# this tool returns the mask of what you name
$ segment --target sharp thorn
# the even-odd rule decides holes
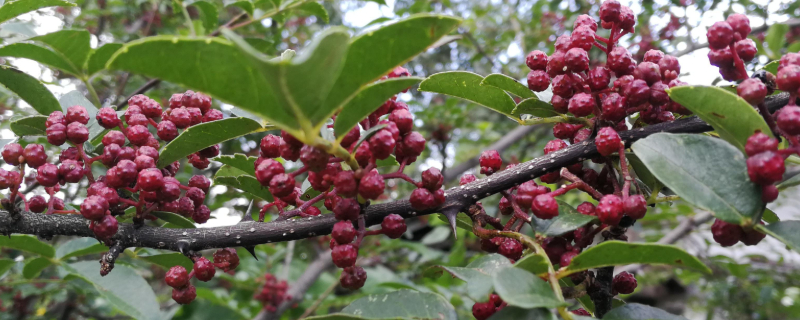
[[[258,259],[255,253],[255,246],[244,246],[243,248],[247,250],[257,261]]]
[[[254,221],[252,217],[252,208],[253,210],[255,200],[251,200],[249,205],[247,209],[243,214],[241,219],[239,223],[245,222]]]
[[[456,210],[449,210],[447,211],[442,213],[447,219],[452,229],[453,235],[456,240],[457,238],[457,217],[458,211]]]

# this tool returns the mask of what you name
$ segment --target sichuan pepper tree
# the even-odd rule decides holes
[[[480,239],[480,249],[488,253],[463,266],[433,266],[425,273],[447,273],[466,282],[475,319],[524,317],[675,319],[662,310],[633,303],[621,306],[617,295],[634,293],[638,283],[632,272],[614,272],[615,266],[634,264],[663,264],[711,273],[701,260],[674,246],[629,241],[625,231],[647,215],[651,204],[683,200],[715,215],[711,236],[722,246],[758,244],[768,234],[794,248],[796,222],[766,218],[764,204],[775,200],[780,190],[794,182],[782,183],[786,159],[797,153],[800,113],[795,101],[800,82],[800,55],[789,53],[779,58],[776,75],[765,70],[749,74],[744,65],[757,55],[747,16],[734,14],[708,28],[709,60],[726,80],[738,82],[735,93],[716,87],[689,86],[680,80],[681,68],[677,58],[654,49],[645,52],[638,63],[619,40],[635,32],[636,17],[630,8],[612,0],[601,3],[597,16],[578,15],[571,31],[558,36],[551,54],[536,49],[526,56],[527,86],[499,73],[483,77],[467,72],[445,72],[418,79],[402,65],[449,35],[460,21],[446,16],[416,15],[356,36],[336,27],[323,31],[297,53],[289,50],[271,59],[226,24],[206,38],[155,36],[95,51],[85,42],[65,43],[68,36],[86,40],[87,32],[62,31],[21,44],[52,50],[58,60],[41,61],[56,68],[63,67],[82,80],[101,69],[125,71],[179,84],[189,89],[158,100],[136,93],[121,105],[96,107],[89,102],[59,104],[38,81],[12,68],[2,67],[3,83],[41,114],[12,122],[19,136],[44,136],[47,143],[13,142],[3,145],[2,159],[15,169],[0,171],[0,188],[9,190],[0,215],[0,230],[4,233],[97,238],[104,253],[99,264],[73,263],[55,257],[50,246],[25,244],[37,239],[14,234],[3,244],[42,255],[44,267],[55,264],[118,297],[126,288],[107,289],[104,278],[131,272],[132,267],[115,265],[122,253],[147,248],[177,252],[163,277],[177,304],[192,304],[201,298],[195,285],[236,270],[242,261],[237,246],[256,257],[255,245],[321,237],[320,256],[308,269],[339,267],[338,285],[354,292],[364,287],[369,276],[359,255],[368,236],[398,239],[408,232],[407,219],[440,212],[456,235],[461,227]],[[409,106],[396,96],[420,82],[418,90],[446,94],[481,104],[523,125],[553,124],[553,139],[544,146],[544,156],[522,163],[505,162],[496,150],[485,150],[479,156],[480,175],[463,174],[458,186],[445,190],[443,173],[437,168],[424,169],[417,180],[405,171],[421,159],[428,141],[416,128]],[[400,290],[358,299],[341,311],[354,318],[456,318],[452,304],[437,293]],[[236,225],[193,229],[208,222],[212,213],[205,201],[214,185],[230,186],[256,198]],[[253,298],[264,306],[262,316],[278,315],[297,301],[302,283],[291,284],[268,273]],[[266,131],[253,156],[221,154],[221,142]],[[85,189],[86,198],[77,206],[69,206],[57,195],[63,189]],[[410,185],[408,200],[382,201],[397,182]],[[13,44],[0,49],[11,57],[40,58]],[[496,217],[489,214],[479,199],[500,194]],[[26,176],[45,190],[47,198],[22,187]],[[576,193],[589,200],[574,208],[560,199]],[[228,116],[214,106],[212,98],[239,108]],[[203,173],[213,161],[224,163],[211,180]],[[198,173],[179,180],[182,163],[195,167]],[[301,7],[302,3],[273,8],[264,16]],[[589,60],[592,52],[600,51],[603,63]],[[50,3],[20,0],[18,4],[45,6]],[[132,317],[150,318],[150,314],[127,310]],[[552,91],[549,103],[535,93]],[[52,158],[44,150],[62,146]]]

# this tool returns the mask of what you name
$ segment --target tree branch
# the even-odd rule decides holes
[[[174,229],[146,226],[136,228],[130,223],[120,223],[118,233],[109,240],[124,249],[130,247],[144,247],[176,251],[183,249],[197,251],[206,249],[247,246],[309,238],[329,234],[336,220],[332,213],[314,217],[263,223],[246,221],[231,226],[191,229]],[[595,157],[598,153],[594,143],[589,140],[529,161],[466,185],[452,188],[446,191],[446,201],[438,208],[422,211],[414,210],[407,199],[367,206],[364,212],[366,226],[378,225],[388,214],[398,214],[405,218],[410,218],[445,211],[464,211],[474,202],[563,167]],[[0,234],[29,234],[47,238],[58,235],[71,236],[94,237],[94,233],[89,228],[89,221],[78,215],[46,215],[21,211],[21,215],[12,215],[3,209],[0,213]],[[699,133],[712,130],[711,126],[696,117],[689,117],[670,122],[653,125],[619,133],[627,146],[638,140],[659,132],[682,133]],[[786,92],[767,98],[766,105],[773,112],[788,103],[790,97]]]

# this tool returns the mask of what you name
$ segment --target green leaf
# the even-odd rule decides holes
[[[787,221],[780,221],[771,223],[766,226],[760,224],[756,225],[756,229],[770,235],[779,240],[795,251],[800,251],[800,231],[800,221],[792,220]]]
[[[153,320],[163,319],[163,315],[160,311],[160,306],[150,285],[133,268],[117,263],[112,272],[105,276],[100,275],[100,264],[95,261],[83,261],[63,266],[68,272],[92,284],[103,297],[116,308],[126,314],[136,319]]]
[[[766,207],[762,215],[762,220],[766,222],[771,224],[780,221],[780,219],[775,213],[775,212],[767,208]]]
[[[75,4],[64,0],[16,0],[18,1],[8,0],[0,7],[0,23],[1,23],[25,13],[48,7],[56,6],[69,7],[75,6]]]
[[[149,213],[162,220],[173,224],[182,228],[196,228],[195,224],[190,220],[182,216],[175,213],[162,211],[154,211]]]
[[[258,159],[255,157],[249,157],[240,153],[232,155],[222,155],[213,159],[216,161],[225,164],[245,172],[247,175],[255,176],[255,161]]]
[[[321,20],[325,23],[329,23],[329,16],[327,11],[323,5],[317,2],[305,2],[295,9],[315,16]]]
[[[470,218],[465,215],[467,214],[461,214],[461,213],[456,216],[456,225],[457,227],[465,230],[472,231],[472,222]],[[450,223],[449,222],[443,214],[439,213],[435,215],[440,219],[440,220],[446,222]]]
[[[632,264],[651,264],[670,265],[692,269],[710,274],[711,270],[698,259],[675,246],[650,243],[630,243],[618,241],[606,241],[584,251],[574,258],[566,270],[572,273],[584,270],[609,266]]]
[[[12,259],[0,259],[0,276],[2,276],[16,264],[16,261]]]
[[[660,309],[640,304],[630,303],[623,306],[613,309],[605,315],[603,317],[604,320],[688,320],[681,316],[674,315]]]
[[[42,136],[46,135],[46,124],[47,116],[37,115],[39,116],[29,116],[16,119],[11,121],[9,128],[13,131],[15,135],[19,137],[26,136]]]
[[[470,72],[458,71],[452,71],[450,72],[444,72],[432,75],[420,83],[419,90],[444,94],[456,97],[482,105],[516,120],[519,118],[512,115],[516,105],[513,99],[504,91],[495,87],[480,85],[484,78],[479,75]]]
[[[223,0],[223,4],[226,8],[231,6],[240,8],[246,12],[252,17],[254,12],[254,7],[253,3],[247,0]]]
[[[542,118],[558,116],[561,115],[555,111],[553,106],[549,102],[542,101],[537,98],[531,98],[521,101],[512,111],[512,115],[516,118],[526,114]]]
[[[187,271],[191,271],[193,267],[193,262],[187,257],[180,253],[170,253],[166,254],[162,254],[145,256],[137,256],[137,258],[144,260],[157,265],[161,267],[166,270],[174,266],[179,265],[184,267]]]
[[[249,175],[243,171],[228,165],[225,165],[218,170],[214,177],[215,184],[220,184],[236,188],[267,201],[273,201],[273,197],[269,192],[267,187],[262,186],[254,176]]]
[[[303,319],[308,320],[360,320],[369,319],[358,316],[338,313],[333,313],[335,314],[331,314],[318,316],[307,317]]]
[[[513,266],[527,271],[533,274],[540,275],[547,274],[549,267],[549,261],[545,260],[545,258],[540,255],[530,254],[517,261]]]
[[[506,268],[498,271],[494,275],[494,285],[496,293],[509,305],[528,309],[544,307],[551,308],[565,305],[565,302],[559,300],[548,283],[537,276],[522,269],[518,268]]]
[[[53,264],[49,258],[39,257],[32,260],[25,264],[24,268],[22,273],[24,278],[28,279],[32,279],[37,277],[44,269]]]
[[[211,32],[217,28],[219,18],[219,14],[217,9],[215,5],[209,2],[205,1],[196,1],[190,4],[193,6],[195,6],[199,9],[204,29]]]
[[[87,64],[87,75],[92,75],[100,71],[104,70],[107,62],[109,61],[113,54],[124,45],[120,43],[107,43],[93,51],[91,55]]]
[[[91,50],[91,34],[86,30],[63,30],[32,38],[30,40],[41,42],[46,44],[57,52],[64,56],[79,73],[83,71]]]
[[[741,224],[749,220],[757,220],[763,208],[759,188],[748,179],[744,155],[735,148],[722,140],[702,135],[657,133],[634,143],[632,148],[635,153],[647,167],[660,181],[683,199],[699,207],[713,212],[717,218],[732,223]]]
[[[476,301],[486,301],[489,295],[493,290],[493,280],[492,275],[500,270],[512,266],[508,259],[498,254],[490,254],[481,257],[471,262],[465,267],[455,267],[439,266],[441,268],[457,278],[467,282],[467,293],[470,298]]]
[[[30,105],[38,112],[44,115],[48,115],[54,111],[61,111],[61,107],[56,99],[48,89],[38,80],[16,69],[6,66],[0,66],[0,83]]]
[[[779,64],[779,60],[775,60],[766,64],[762,69],[763,70],[765,70],[773,74],[773,75],[777,74],[777,72]]]
[[[457,316],[454,308],[445,298],[438,294],[408,290],[400,290],[382,294],[375,294],[366,296],[354,301],[340,312],[342,313],[356,315],[363,318],[382,319],[427,319],[456,320]]]
[[[597,217],[582,214],[578,212],[568,204],[562,201],[558,200],[559,210],[559,215],[554,218],[547,221],[547,225],[540,229],[537,226],[537,231],[548,236],[559,236],[579,228],[595,220]]]
[[[772,133],[765,121],[751,105],[737,95],[720,88],[711,86],[679,86],[668,90],[670,98],[688,109],[713,127],[720,137],[742,150],[748,138],[756,131],[760,131],[772,137]]]
[[[656,186],[660,183],[656,177],[650,171],[636,154],[632,153],[626,153],[625,155],[629,165],[632,167],[635,174],[638,179],[644,183],[650,190],[654,190]]]
[[[247,43],[249,45],[258,51],[262,53],[267,53],[273,51],[273,42],[269,41],[270,40],[259,38],[249,37],[244,39]]]
[[[36,44],[19,42],[0,47],[0,56],[30,59],[51,67],[73,75],[79,75],[81,70],[72,65],[66,57],[48,48]]]
[[[491,86],[508,92],[523,99],[532,98],[538,99],[537,95],[526,86],[515,79],[502,74],[490,74],[481,81],[480,85],[485,86]]]
[[[422,80],[421,78],[413,77],[403,77],[390,79],[372,84],[366,87],[358,93],[355,97],[345,104],[341,111],[337,116],[334,125],[334,133],[336,137],[342,137],[360,122],[373,112],[394,95]]]
[[[50,245],[38,240],[36,237],[28,235],[12,235],[9,237],[0,237],[0,247],[14,249],[28,252],[48,258],[53,258],[56,250]]]
[[[781,52],[786,42],[786,34],[789,30],[789,26],[786,24],[773,24],[768,28],[766,38],[765,36],[765,41],[770,52],[769,56],[775,59],[779,58],[781,56]]]
[[[269,60],[247,44],[244,40],[228,30],[223,30],[223,34],[243,50],[254,65],[257,71],[261,73],[276,94],[279,106],[295,117],[299,124],[285,129],[297,130],[311,128],[317,128],[337,110],[338,105],[323,105],[333,86],[344,64],[344,60],[348,46],[349,34],[342,28],[331,28],[314,37],[314,41],[298,56],[288,59]]]
[[[66,260],[70,258],[84,255],[100,253],[108,251],[108,248],[97,240],[93,238],[77,238],[61,245],[56,250],[55,257],[60,260]]]
[[[409,61],[419,54],[436,44],[438,40],[452,31],[461,21],[457,18],[437,15],[419,14],[365,33],[352,39],[347,54],[344,69],[348,72],[342,72],[331,91],[331,95],[327,98],[324,109],[337,108],[332,106],[341,106],[358,93],[360,89],[378,80],[383,76],[389,73],[392,69]]]
[[[558,320],[553,313],[547,309],[543,308],[530,309],[511,306],[507,306],[498,311],[491,316],[489,320],[523,319],[532,320]],[[574,320],[578,320],[577,316],[573,315],[572,316]]]
[[[178,160],[208,147],[245,135],[260,131],[264,128],[257,122],[248,118],[228,118],[220,120],[208,122],[196,125],[186,129],[177,137],[169,143],[162,149],[157,164],[160,169]]]

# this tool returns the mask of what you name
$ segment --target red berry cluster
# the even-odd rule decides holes
[[[264,277],[265,283],[261,290],[255,294],[254,298],[262,303],[268,312],[275,312],[281,303],[292,299],[291,295],[287,295],[287,291],[289,286],[285,280],[278,280],[274,275],[267,273]]]
[[[728,247],[733,245],[740,241],[744,244],[750,246],[758,244],[766,235],[757,231],[753,228],[744,228],[739,225],[728,223],[722,220],[716,219],[711,228],[713,239],[723,247]]]
[[[635,276],[627,271],[623,271],[615,276],[612,281],[612,294],[630,294],[634,291],[637,286],[637,282]]]
[[[420,182],[415,181],[403,172],[406,165],[413,163],[425,148],[426,140],[419,132],[414,131],[414,119],[407,105],[395,96],[384,103],[358,125],[342,137],[337,137],[341,146],[351,154],[355,163],[348,169],[343,168],[341,163],[348,160],[333,155],[331,150],[326,147],[307,144],[288,132],[282,131],[280,136],[270,134],[261,139],[259,156],[254,165],[257,179],[262,186],[267,187],[276,200],[263,206],[258,220],[263,221],[267,210],[273,207],[277,208],[280,219],[316,216],[321,211],[312,205],[324,199],[324,206],[333,213],[338,222],[333,226],[331,244],[333,263],[343,270],[340,281],[343,287],[353,289],[362,287],[366,279],[366,272],[355,264],[363,238],[370,235],[383,234],[393,239],[401,237],[407,228],[403,217],[394,213],[384,218],[380,230],[369,231],[364,228],[361,212],[365,201],[381,199],[385,191],[386,179],[402,179],[417,186],[410,196],[411,206],[416,210],[432,209],[444,203],[443,176],[437,168],[431,168],[422,172]],[[311,188],[322,193],[313,199],[301,199],[302,191],[298,186],[296,178],[307,171]],[[388,159],[392,154],[400,165],[399,171],[382,174],[377,170],[376,161]],[[303,166],[297,171],[287,173],[283,164],[277,161],[278,156],[291,161],[300,161]],[[397,67],[384,78],[394,78],[410,75],[405,68]],[[283,211],[289,205],[295,206],[297,210]],[[366,132],[372,135],[362,137]]]
[[[718,67],[723,79],[730,81],[741,80],[747,78],[747,74],[744,63],[753,60],[757,53],[757,48],[754,41],[746,37],[751,33],[750,20],[743,14],[732,14],[724,21],[720,21],[713,24],[707,31],[707,38],[710,49],[708,56],[710,64]]]
[[[26,165],[36,169],[36,181],[45,188],[50,197],[48,202],[39,194],[26,201],[24,195],[18,195],[24,200],[27,211],[69,214],[78,212],[91,221],[90,227],[99,239],[108,239],[118,232],[118,224],[114,216],[122,214],[127,207],[136,207],[135,221],[140,222],[145,218],[154,219],[149,213],[155,210],[174,212],[192,218],[199,223],[205,223],[210,217],[210,211],[203,203],[210,184],[209,179],[202,175],[193,176],[185,186],[174,177],[179,167],[178,161],[160,170],[156,166],[162,141],[170,141],[179,135],[178,131],[200,123],[222,119],[222,112],[211,108],[211,98],[203,94],[187,91],[186,93],[173,95],[168,109],[164,111],[158,102],[143,95],[136,95],[130,98],[122,120],[114,109],[107,107],[99,109],[95,117],[99,125],[110,130],[102,139],[102,149],[97,155],[90,155],[85,152],[83,145],[90,138],[86,125],[91,117],[83,106],[68,107],[66,114],[56,111],[50,114],[45,122],[47,139],[50,144],[60,146],[68,142],[74,146],[63,149],[58,159],[59,165],[48,163],[43,145],[31,144],[23,149],[18,143],[7,144],[2,151],[3,159],[11,165],[20,166],[21,173]],[[53,196],[64,184],[80,182],[85,176],[89,182],[86,199],[81,205],[79,211],[64,209],[63,201]],[[202,169],[208,166],[208,158],[219,155],[219,147],[215,145],[190,156],[189,161],[196,167]],[[12,199],[16,198],[21,179],[20,173],[4,171],[0,172],[0,186],[12,189]],[[108,168],[106,174],[95,179],[90,166],[98,161]],[[152,135],[149,127],[156,131],[158,138]]]
[[[225,272],[235,269],[239,264],[239,258],[235,250],[231,248],[224,248],[216,251],[213,256],[214,261],[213,263],[204,257],[200,256],[195,256],[191,257],[194,263],[192,271],[188,272],[183,266],[175,266],[169,269],[165,277],[165,281],[169,286],[173,288],[172,296],[173,300],[180,304],[187,304],[192,302],[196,297],[196,288],[190,282],[192,276],[203,282],[209,281],[214,277],[217,267]]]
[[[472,307],[472,313],[474,317],[478,320],[485,320],[491,317],[494,313],[503,309],[507,304],[496,294],[490,294],[488,301],[484,302],[476,302]]]

